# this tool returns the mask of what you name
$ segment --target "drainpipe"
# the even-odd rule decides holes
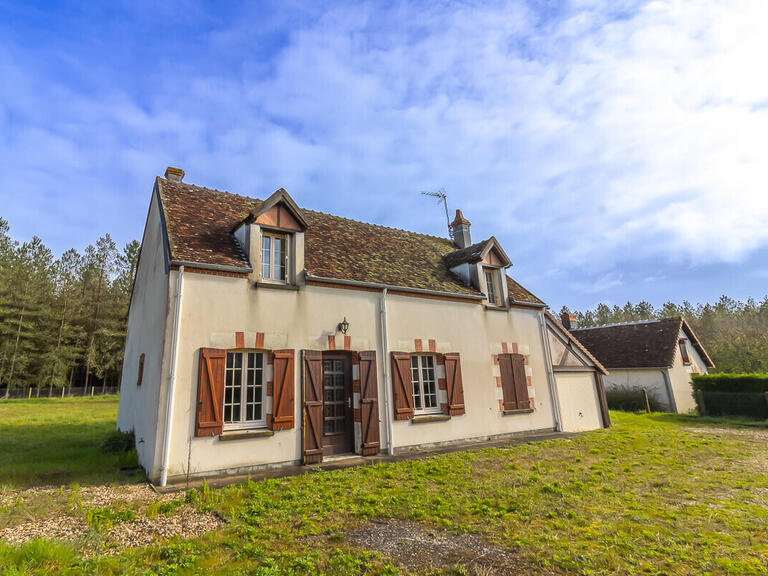
[[[552,359],[549,341],[546,335],[546,322],[543,308],[539,310],[540,325],[540,332],[543,348],[545,352],[545,363],[552,402],[553,417],[555,422],[555,430],[561,433],[562,429],[560,405],[552,365]]]
[[[388,446],[387,451],[390,456],[394,454],[393,436],[392,427],[393,416],[392,409],[392,387],[390,371],[390,360],[388,346],[387,311],[386,304],[387,289],[386,287],[382,289],[380,304],[380,314],[382,349],[384,372],[385,394],[385,408],[387,424],[387,440]]]
[[[677,413],[677,407],[669,374],[667,369],[659,369],[663,376],[669,399],[669,404],[670,408],[673,413]]]
[[[175,385],[177,368],[178,352],[178,336],[179,332],[182,307],[182,293],[184,266],[180,265],[178,272],[176,291],[176,299],[171,358],[171,370],[169,378],[169,383],[165,429],[163,448],[163,457],[161,470],[160,487],[166,487],[170,453],[170,445],[172,430],[172,422],[175,394]]]

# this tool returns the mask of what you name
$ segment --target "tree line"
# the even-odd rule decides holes
[[[580,325],[585,327],[606,324],[637,321],[683,316],[688,322],[715,363],[717,371],[730,373],[749,372],[768,373],[768,296],[759,301],[750,298],[745,303],[723,295],[716,303],[691,304],[685,300],[681,305],[669,301],[658,309],[645,300],[634,304],[627,302],[623,307],[600,304],[592,310],[576,311]],[[571,312],[566,306],[560,312]]]
[[[107,233],[81,253],[74,249],[67,250],[57,259],[38,237],[21,243],[11,238],[8,222],[0,218],[0,388],[117,385],[120,379],[128,308],[140,246],[137,240],[130,241],[120,250]]]

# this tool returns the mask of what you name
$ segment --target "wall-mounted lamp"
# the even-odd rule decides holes
[[[337,331],[339,331],[346,335],[349,328],[349,323],[346,319],[346,317],[344,317],[343,321],[337,325]]]

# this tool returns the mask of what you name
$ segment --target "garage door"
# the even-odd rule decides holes
[[[599,398],[598,396],[593,372],[556,372],[555,377],[560,405],[563,431],[574,432],[597,429],[602,427]]]

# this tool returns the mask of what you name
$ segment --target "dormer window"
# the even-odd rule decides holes
[[[263,231],[261,243],[261,279],[282,282],[286,282],[288,266],[288,236],[285,234],[275,233],[268,231]]]
[[[499,270],[495,268],[489,268],[487,267],[483,269],[486,283],[486,292],[489,305],[502,306],[501,297],[501,291],[499,275]]]

